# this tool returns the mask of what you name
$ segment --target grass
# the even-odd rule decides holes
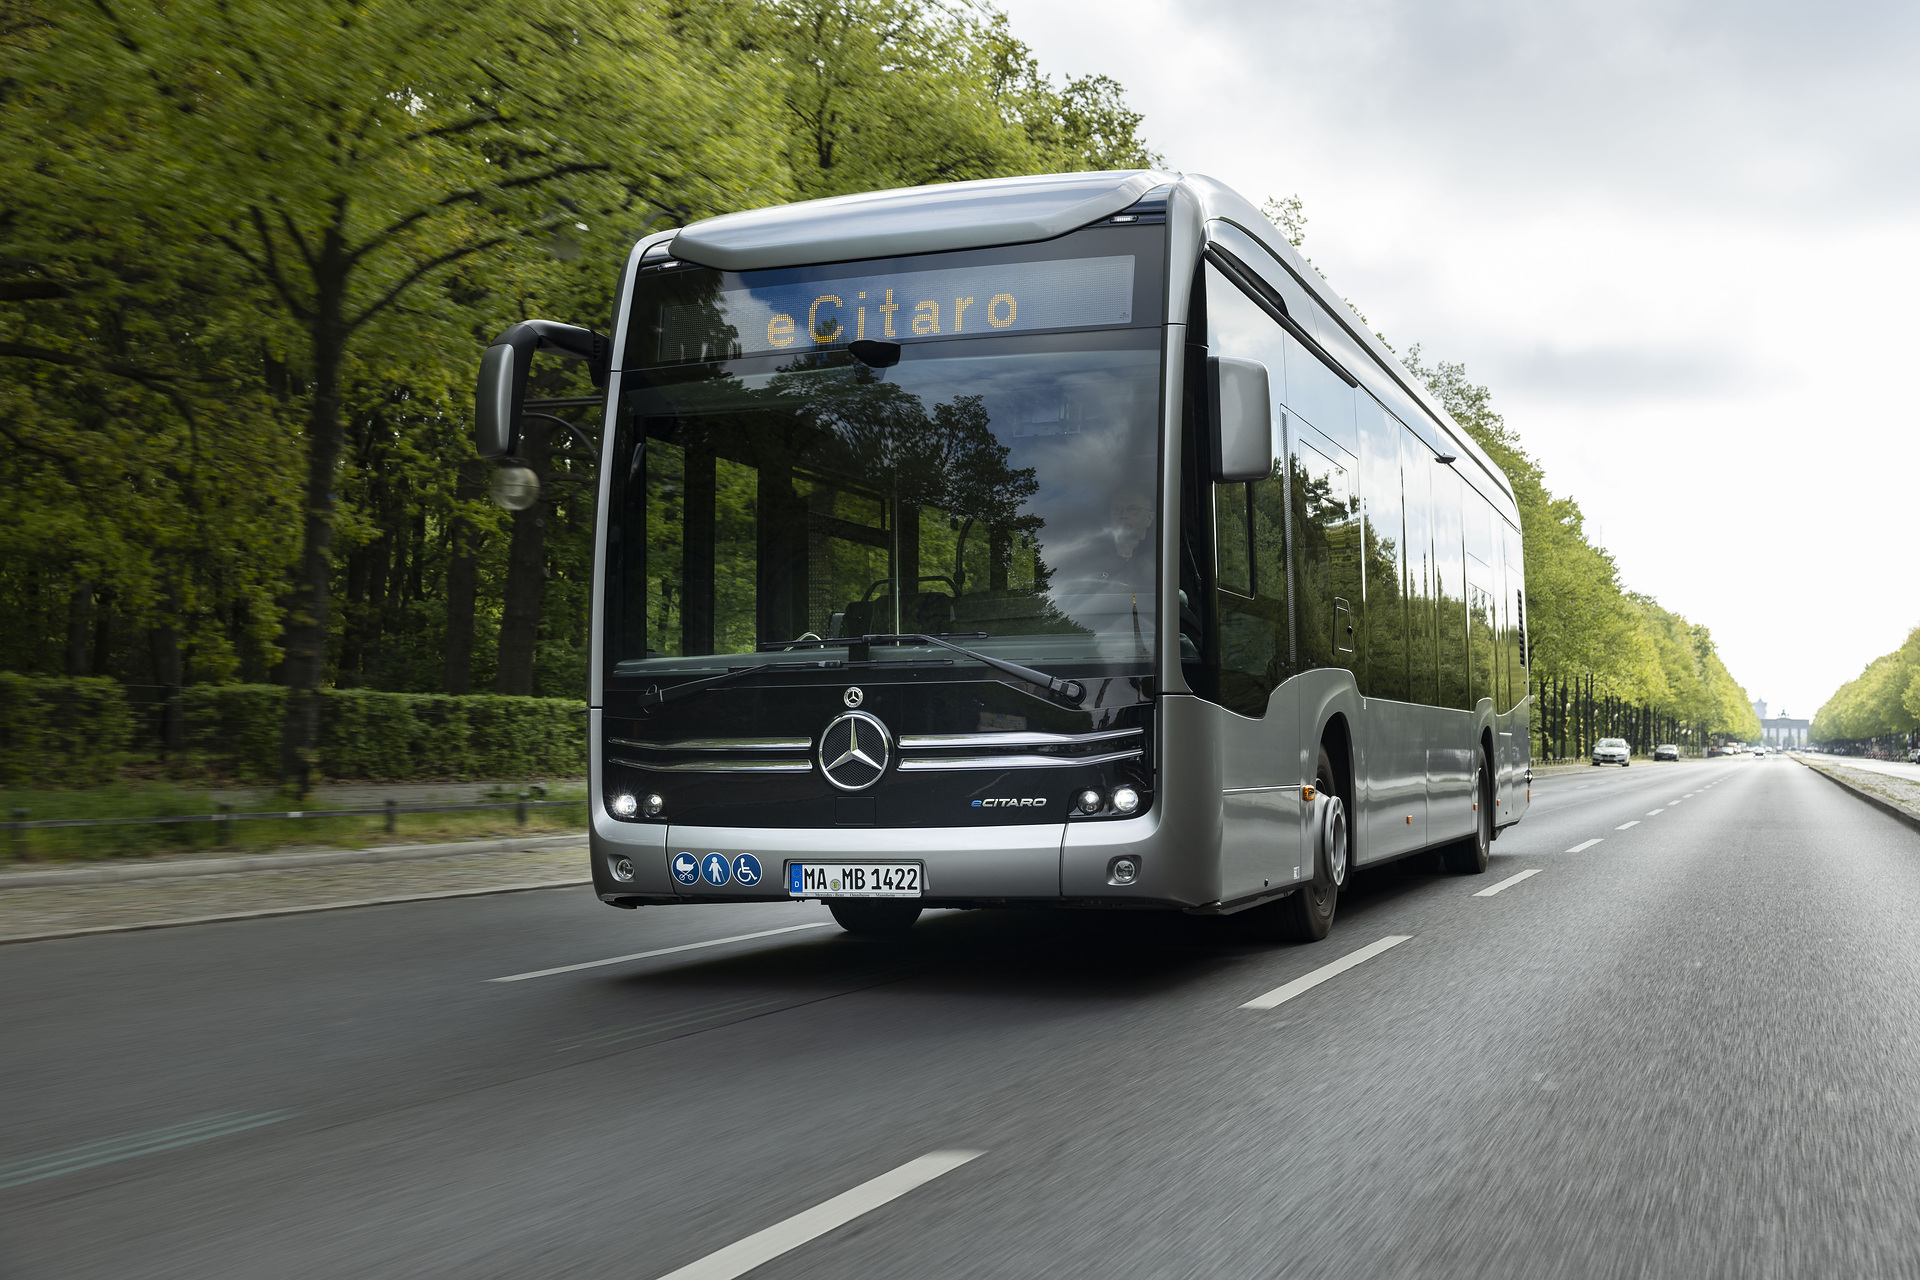
[[[525,826],[516,823],[514,810],[397,815],[395,832],[388,834],[384,815],[80,828],[55,828],[0,832],[0,862],[77,861],[219,852],[254,852],[290,846],[356,848],[389,843],[431,843],[501,836],[585,832],[587,791],[583,784],[550,788],[547,799],[577,801],[564,807],[528,809]],[[0,806],[9,811],[26,809],[31,819],[153,817],[217,813],[220,807],[209,790],[161,782],[134,782],[83,790],[0,790]],[[233,805],[234,813],[292,810],[296,806],[284,797],[270,796]],[[315,799],[306,802],[317,807],[349,807]],[[515,799],[511,792],[496,794],[501,802]]]

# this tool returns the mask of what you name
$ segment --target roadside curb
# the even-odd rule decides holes
[[[324,866],[398,862],[473,854],[541,850],[572,844],[586,848],[586,834],[452,842],[432,845],[398,845],[355,850],[332,850],[232,856],[147,863],[126,863],[29,871],[0,871],[0,892],[18,888],[90,885],[154,879],[164,879]]]
[[[1864,790],[1836,774],[1797,757],[1792,757],[1818,775],[1827,779],[1868,804],[1882,811],[1915,830],[1920,830],[1920,816],[1888,800]]]
[[[453,890],[294,906],[195,917],[49,931],[41,933],[0,937],[0,946],[107,934],[133,932],[271,917],[297,915],[371,906],[456,898],[476,897],[554,888],[574,888],[592,883],[590,879],[537,882],[485,888]]]

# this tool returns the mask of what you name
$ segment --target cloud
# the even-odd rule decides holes
[[[1050,71],[1115,75],[1172,167],[1214,175],[1252,198],[1300,193],[1309,219],[1306,251],[1396,345],[1422,344],[1428,359],[1464,360],[1549,473],[1606,531],[1627,583],[1711,626],[1738,678],[1777,705],[1813,708],[1872,658],[1898,645],[1920,604],[1920,583],[1888,590],[1884,554],[1835,555],[1826,539],[1791,532],[1811,522],[1860,534],[1909,510],[1920,446],[1906,373],[1920,336],[1920,118],[1920,4],[1700,0],[1005,0],[1014,27]],[[1806,582],[1851,605],[1839,629],[1782,606]]]
[[[1577,398],[1591,405],[1612,405],[1705,398],[1738,393],[1751,382],[1751,372],[1742,358],[1707,346],[1680,348],[1624,345],[1569,348],[1543,344],[1526,351],[1509,351],[1480,376],[1519,395]]]

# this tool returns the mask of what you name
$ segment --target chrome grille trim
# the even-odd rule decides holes
[[[810,772],[813,766],[810,760],[719,759],[672,762],[634,760],[608,756],[607,763],[651,771],[722,773],[799,773]]]
[[[803,751],[812,750],[812,739],[774,738],[709,738],[654,742],[607,737],[607,745],[649,751],[667,752],[684,751],[707,752],[782,751],[786,750]]]
[[[923,757],[903,759],[898,766],[899,771],[933,771],[1043,768],[1061,768],[1108,763],[1116,761],[1142,758],[1143,750],[1136,749],[1088,755],[1007,754],[988,756]]]
[[[1144,730],[1136,727],[1074,735],[1032,731],[991,731],[974,733],[902,735],[897,744],[904,750],[928,750],[950,748],[1040,747],[1084,745],[1141,735]]]

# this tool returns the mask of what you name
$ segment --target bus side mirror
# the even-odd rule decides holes
[[[550,321],[534,320],[515,324],[498,337],[483,355],[476,388],[475,427],[477,452],[484,458],[512,457],[519,451],[519,425],[533,353],[542,348],[587,361],[595,387],[604,387],[608,377],[611,349],[609,340],[589,329]]]
[[[1273,473],[1276,457],[1268,370],[1262,362],[1228,357],[1210,357],[1207,362],[1213,473],[1216,482],[1235,483],[1264,480]]]

